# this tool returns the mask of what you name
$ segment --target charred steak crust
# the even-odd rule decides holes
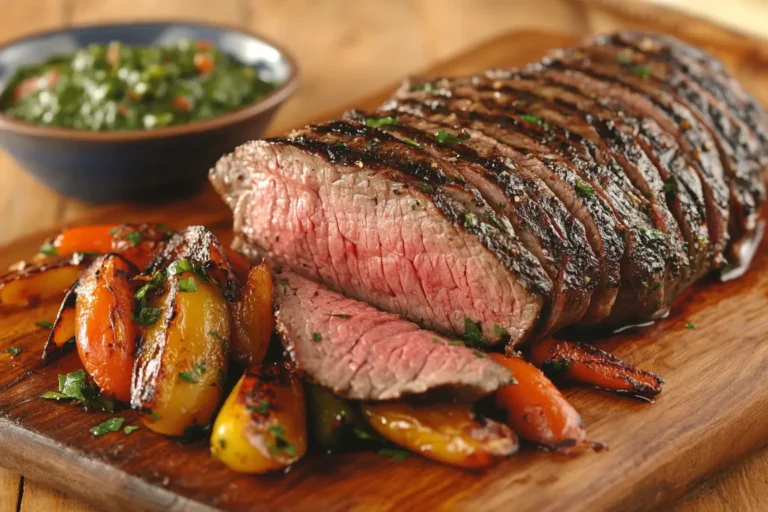
[[[678,294],[698,278],[726,264],[736,265],[762,232],[759,216],[766,199],[765,172],[768,161],[768,125],[764,110],[714,58],[693,47],[664,35],[627,31],[597,38],[576,49],[552,51],[544,61],[513,70],[491,70],[471,77],[408,81],[376,113],[350,112],[343,119],[306,127],[285,137],[250,143],[223,158],[211,172],[211,181],[233,211],[237,238],[248,254],[260,254],[334,290],[438,331],[466,336],[481,344],[508,340],[514,345],[573,324],[621,323],[660,317]],[[320,383],[349,396],[389,396],[369,380],[363,387],[330,373],[321,379],[322,368],[308,373]],[[300,288],[316,290],[302,303],[298,289],[282,289],[284,301],[312,310],[314,297],[334,294],[307,280]],[[384,324],[401,322],[422,333],[414,324],[335,294],[353,308],[369,307]],[[368,342],[363,332],[339,344],[339,359]],[[284,309],[283,335],[295,338],[296,319]],[[415,360],[423,361],[423,335],[410,335]],[[410,390],[391,386],[392,397],[433,387],[422,383]],[[309,361],[324,361],[314,346],[302,344]],[[371,374],[385,375],[382,361],[369,365]],[[342,340],[332,328],[326,335]]]

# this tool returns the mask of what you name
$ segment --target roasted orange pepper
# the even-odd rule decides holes
[[[62,297],[78,278],[92,258],[72,257],[59,257],[55,259],[26,265],[20,270],[12,272],[0,277],[0,307],[33,305],[42,300],[57,297]]]
[[[233,358],[239,362],[248,363],[259,363],[264,357],[268,348],[274,326],[274,317],[272,307],[272,280],[268,264],[263,262],[250,269],[245,286],[238,300],[233,305],[234,328],[233,345]]]
[[[586,434],[580,415],[566,400],[555,386],[539,369],[518,357],[508,357],[501,354],[488,354],[496,361],[511,371],[516,382],[503,387],[496,392],[495,405],[507,413],[507,424],[522,437],[546,447],[565,453],[576,453],[592,445],[586,438]]]
[[[78,286],[75,311],[76,327],[75,339],[80,358],[86,370],[100,388],[102,394],[127,402],[131,396],[131,381],[139,329],[132,317],[134,306],[134,289],[130,277],[137,273],[137,269],[128,261],[115,254],[110,254],[95,261],[82,277]]]

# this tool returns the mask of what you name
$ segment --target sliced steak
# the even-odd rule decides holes
[[[404,141],[416,141],[442,168],[452,168],[478,190],[500,218],[508,218],[526,248],[537,257],[553,282],[554,288],[551,301],[540,323],[537,334],[542,336],[579,321],[589,306],[591,294],[599,279],[598,263],[588,242],[582,225],[572,217],[562,204],[537,176],[516,164],[498,150],[498,143],[473,130],[456,131],[451,125],[432,122],[409,114],[392,112],[386,117],[372,117],[360,112],[351,112],[346,115],[361,122],[377,126]]]
[[[339,396],[357,400],[386,400],[442,388],[450,388],[452,398],[473,401],[510,382],[512,377],[508,371],[480,351],[466,347],[461,341],[450,340],[390,313],[385,313],[365,303],[352,300],[291,272],[285,271],[276,275],[274,290],[277,330],[288,353],[299,371],[315,382],[330,389]]]
[[[683,71],[697,65],[682,66],[661,51],[653,51],[656,45],[641,45],[643,49],[627,43],[617,37],[597,39],[596,44],[611,49],[623,65],[633,68],[640,66],[648,71],[647,76],[657,86],[676,94],[677,98],[689,106],[700,121],[710,128],[725,168],[730,177],[731,195],[731,205],[729,232],[731,236],[728,259],[731,264],[739,265],[742,245],[749,242],[756,232],[761,207],[767,196],[763,177],[766,167],[765,149],[758,133],[748,125],[749,117],[738,116],[745,108],[734,111],[733,105],[737,102],[730,94],[726,96],[716,93],[721,89],[711,84],[712,80],[707,78],[709,74],[701,70],[697,73]]]
[[[699,174],[706,201],[707,216],[710,238],[710,260],[714,267],[722,266],[725,262],[723,255],[728,241],[729,204],[729,186],[713,140],[706,128],[702,127],[688,109],[680,105],[673,96],[657,88],[649,87],[642,76],[624,72],[617,63],[609,65],[594,61],[579,48],[568,51],[555,51],[550,53],[544,65],[557,69],[568,69],[587,76],[602,84],[604,93],[621,100],[627,105],[640,111],[657,122],[665,131],[674,137],[685,151],[685,155]]]
[[[222,159],[211,172],[211,181],[233,210],[235,232],[246,243],[274,260],[348,295],[440,331],[463,335],[467,329],[480,328],[485,338],[497,342],[507,332],[513,341],[523,340],[535,327],[546,298],[551,296],[552,284],[537,259],[521,245],[516,236],[488,220],[486,214],[494,215],[479,195],[475,196],[466,185],[456,184],[431,164],[427,154],[394,138],[383,143],[384,138],[370,137],[365,127],[350,127],[363,135],[334,132],[340,126],[331,124],[294,133],[291,137],[247,144]]]
[[[621,178],[629,180],[634,190],[649,200],[651,217],[655,228],[668,235],[668,274],[665,279],[663,304],[668,304],[680,290],[698,275],[691,268],[691,255],[695,259],[696,251],[689,252],[693,238],[688,230],[681,231],[687,218],[682,215],[680,201],[677,197],[675,182],[666,169],[660,169],[661,164],[648,154],[651,143],[638,122],[629,123],[623,116],[604,106],[572,87],[557,83],[543,74],[518,70],[493,70],[486,74],[491,81],[491,88],[501,94],[510,89],[516,94],[523,93],[530,104],[555,105],[567,110],[569,116],[579,116],[592,130],[580,128],[579,132],[613,156],[619,168],[612,166],[618,186],[623,187]],[[701,261],[701,272],[708,271],[707,261]],[[644,145],[639,136],[646,139]]]
[[[655,229],[642,209],[637,207],[611,179],[610,171],[595,161],[606,155],[595,155],[595,148],[584,148],[585,140],[574,132],[562,127],[566,122],[557,111],[533,111],[527,103],[518,102],[512,97],[493,91],[485,94],[468,85],[454,87],[455,80],[438,80],[430,83],[431,94],[429,102],[442,101],[455,113],[471,110],[473,115],[498,113],[507,135],[500,140],[516,145],[517,150],[540,154],[543,148],[548,159],[554,156],[574,174],[576,181],[570,193],[585,197],[594,197],[603,201],[611,211],[613,225],[624,231],[628,249],[623,260],[622,283],[617,301],[619,307],[614,306],[608,321],[617,323],[663,314],[664,280],[666,267],[665,256],[665,234]],[[425,100],[422,92],[405,91],[401,89],[400,96]],[[587,315],[585,323],[597,321]],[[493,125],[481,128],[486,133]],[[472,122],[477,123],[477,116]]]
[[[634,103],[627,103],[627,99],[634,100],[638,98],[630,94],[626,97],[609,95],[605,90],[612,86],[579,72],[546,68],[540,65],[530,65],[530,70],[557,84],[590,98],[601,106],[619,113],[621,117],[640,137],[636,139],[654,163],[666,185],[676,193],[671,196],[679,201],[681,208],[678,215],[679,225],[687,239],[692,278],[697,278],[711,270],[709,222],[707,216],[707,202],[701,177],[676,139],[668,133],[653,119],[644,114],[644,109],[636,107]],[[641,104],[645,100],[640,96],[638,100]]]

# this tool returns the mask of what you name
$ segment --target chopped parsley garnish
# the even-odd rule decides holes
[[[640,229],[639,232],[642,238],[646,241],[663,240],[665,237],[664,232],[657,229],[651,229]]]
[[[152,325],[157,322],[160,316],[160,309],[155,307],[142,307],[138,313],[133,313],[133,320],[140,324],[144,326],[148,326]]]
[[[500,336],[501,337],[508,337],[509,333],[502,327],[498,324],[494,324],[494,332]]]
[[[640,78],[645,79],[649,78],[651,75],[651,73],[649,69],[643,66],[636,66],[632,68],[632,73],[636,75],[636,76]]]
[[[130,243],[132,247],[136,247],[141,243],[142,239],[142,234],[137,231],[133,231],[128,233],[125,235],[126,240]]]
[[[89,384],[87,380],[87,376],[84,370],[79,370],[65,375],[58,374],[58,391],[50,391],[42,394],[40,398],[56,400],[72,400],[88,407],[97,407],[103,411],[110,412],[114,409],[114,403],[110,400],[99,395],[97,389]]]
[[[328,316],[333,317],[335,317],[344,319],[348,319],[352,318],[352,315],[346,314],[339,314],[333,313]]]
[[[473,349],[473,353],[477,358],[482,359],[489,357],[483,352],[475,349],[474,351]]]
[[[178,376],[179,380],[190,383],[198,383],[198,380],[194,373],[190,372],[183,371],[178,373]]]
[[[411,90],[414,91],[423,91],[429,93],[433,93],[437,91],[438,89],[434,87],[431,83],[427,82],[427,83],[418,84],[412,87]]]
[[[432,339],[433,344],[440,344],[440,340],[437,338],[433,338],[433,341]]]
[[[121,226],[117,226],[109,230],[108,234],[113,237],[119,233],[121,229]]]
[[[475,225],[477,221],[477,217],[472,213],[470,212],[466,212],[468,213],[465,213],[463,221],[464,227],[471,227]]]
[[[279,284],[283,285],[287,285],[289,282],[288,278],[281,278],[278,280]]]
[[[192,292],[196,292],[198,289],[198,285],[193,277],[189,277],[185,279],[180,279],[178,282],[178,287],[180,292],[188,293]]]
[[[210,331],[209,335],[210,334],[221,343],[222,351],[222,352],[226,354],[228,347],[228,341],[227,339],[222,337],[217,331]]]
[[[39,321],[34,324],[37,326],[46,329],[52,329],[54,325],[54,324],[48,321]]]
[[[129,435],[140,428],[141,427],[137,426],[133,425],[135,426],[125,426],[123,430],[124,430],[125,435]]]
[[[421,192],[428,194],[430,194],[434,193],[435,189],[435,187],[431,185],[425,184],[418,184],[417,186]]]
[[[273,425],[268,428],[268,432],[275,438],[275,443],[268,443],[268,448],[270,452],[276,455],[283,454],[293,458],[297,455],[297,451],[296,447],[285,439],[284,435],[285,435],[283,427],[279,425]]]
[[[569,369],[571,365],[570,361],[566,359],[549,359],[544,361],[541,368],[542,372],[549,378],[557,378],[561,376],[566,373]]]
[[[254,413],[258,413],[263,415],[267,414],[272,407],[272,403],[266,399],[261,399],[257,404],[248,406],[248,411]]]
[[[468,341],[474,344],[479,345],[484,345],[489,342],[484,338],[482,330],[482,326],[481,322],[473,322],[469,317],[465,317],[464,323],[465,331],[464,338]]]
[[[312,341],[316,342],[320,342],[322,339],[322,337],[320,333],[318,332],[314,332],[312,335]]]
[[[467,141],[469,137],[465,135],[459,135],[458,137],[449,132],[448,132],[443,129],[441,129],[434,133],[434,135],[441,144],[453,144],[462,142]]]
[[[90,431],[94,436],[99,437],[112,432],[117,432],[122,429],[125,421],[124,418],[118,417],[114,418],[111,418],[98,425],[91,428]]]
[[[631,62],[632,58],[630,52],[626,51],[622,51],[617,54],[617,61],[621,64],[628,64]]]
[[[46,256],[57,256],[58,252],[55,246],[54,246],[50,243],[45,243],[39,247],[39,253],[40,253]]]
[[[206,270],[202,265],[196,262],[181,258],[171,263],[168,267],[168,272],[172,275],[179,275],[187,272],[191,272],[203,282],[207,282],[209,278],[208,272]]]
[[[463,342],[459,340],[453,340],[448,343],[449,346],[464,346],[464,342]]]
[[[403,449],[395,448],[381,448],[378,452],[378,454],[390,458],[394,461],[398,462],[403,461],[412,456],[412,452]]]
[[[162,419],[162,416],[154,411],[150,411],[149,413],[149,417],[154,421],[158,421]]]
[[[588,184],[580,180],[577,180],[574,187],[579,195],[584,196],[592,196],[595,192],[593,188]]]
[[[161,231],[166,233],[171,234],[175,233],[175,231],[164,224],[160,223],[158,223],[157,225],[156,223],[156,228]]]
[[[12,358],[18,355],[22,352],[22,349],[21,349],[17,347],[7,347],[6,351]]]
[[[695,329],[697,326],[697,324],[692,322],[688,322],[690,323],[686,323],[685,326],[686,329]]]
[[[412,139],[403,136],[402,141],[417,148],[422,149],[422,145],[416,141]]]
[[[205,374],[206,370],[206,363],[205,361],[201,361],[197,363],[196,363],[194,367],[193,371],[196,375],[201,376]]]
[[[665,198],[669,200],[676,198],[677,186],[674,176],[670,176],[667,180],[664,181],[664,188]]]
[[[365,121],[366,126],[377,128],[385,126],[394,125],[399,125],[400,123],[399,121],[391,117],[387,116],[388,117],[374,118],[366,118]]]
[[[538,125],[545,129],[549,129],[551,126],[539,117],[535,115],[531,114],[524,114],[520,118],[529,123]]]

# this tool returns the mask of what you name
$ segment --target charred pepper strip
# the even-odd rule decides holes
[[[545,339],[535,344],[530,350],[530,360],[548,376],[554,380],[562,379],[622,393],[628,393],[643,397],[650,397],[658,394],[662,391],[663,381],[657,374],[635,368],[619,358],[588,344],[551,339]]]

